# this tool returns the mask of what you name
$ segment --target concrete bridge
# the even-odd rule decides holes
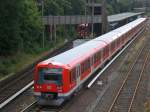
[[[43,19],[43,24],[46,25],[65,25],[69,24],[68,25],[72,24],[73,25],[77,24],[90,23],[102,23],[101,15],[94,15],[92,18],[91,15],[74,15],[72,16],[44,16]],[[129,13],[124,13],[113,15],[108,16],[108,21],[109,23],[118,22],[123,20],[132,18],[133,17],[137,17],[141,15],[142,14],[144,13],[142,12],[138,13],[134,13],[128,12]]]

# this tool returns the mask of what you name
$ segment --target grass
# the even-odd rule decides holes
[[[46,44],[45,48],[40,48],[39,47],[38,52],[26,53],[23,52],[17,53],[13,56],[1,57],[0,58],[0,80],[4,79],[23,69],[34,62],[48,53],[48,52],[53,50],[57,48],[63,44],[65,39],[62,38],[58,40],[57,41],[52,43]]]
[[[67,27],[65,30],[64,27],[62,27],[58,26],[57,29],[57,40],[52,42],[45,41],[46,43],[45,42],[45,46],[44,48],[40,47],[38,46],[40,45],[35,45],[35,50],[30,51],[30,53],[26,53],[22,51],[17,53],[14,50],[15,55],[11,56],[3,57],[5,56],[1,57],[0,58],[0,80],[2,80],[8,77],[21,70],[25,68],[31,64],[47,54],[51,51],[52,51],[57,48],[64,44],[67,38],[69,40],[76,37],[75,33],[75,29],[70,26],[67,26]],[[48,35],[45,36],[48,38]]]

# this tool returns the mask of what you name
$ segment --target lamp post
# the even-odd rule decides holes
[[[91,15],[92,19],[92,38],[94,38],[94,33],[93,35],[94,31],[94,25],[93,21],[94,17],[94,0],[92,0],[92,4],[91,2],[92,8],[92,17]]]
[[[44,22],[42,21],[44,28],[43,27],[42,38],[42,43],[43,49],[45,46],[45,36],[44,38],[45,34],[44,33],[45,29]],[[44,15],[44,0],[41,0],[41,4],[42,12],[41,10],[42,14],[42,19],[43,20]]]

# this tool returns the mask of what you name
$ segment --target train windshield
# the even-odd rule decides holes
[[[45,83],[49,83],[47,84],[54,83],[58,85],[60,85],[62,82],[62,69],[60,68],[40,68],[38,74],[39,77],[37,82],[40,84]]]

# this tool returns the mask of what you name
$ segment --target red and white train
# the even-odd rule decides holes
[[[130,23],[110,32],[99,37],[89,41],[79,46],[69,50],[56,56],[44,61],[37,64],[35,68],[34,81],[34,94],[36,98],[38,103],[41,105],[50,105],[51,101],[55,101],[64,100],[69,97],[80,88],[83,83],[99,68],[108,60],[120,49],[128,42],[132,39],[140,32],[144,29],[146,23],[146,19],[144,18],[140,18]]]

